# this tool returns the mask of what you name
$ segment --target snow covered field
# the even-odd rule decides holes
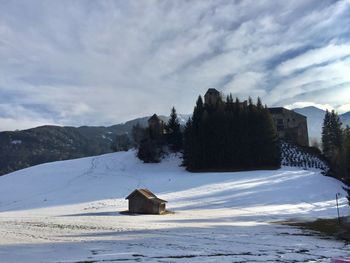
[[[88,158],[45,164],[22,170],[0,178],[0,262],[108,262],[127,261],[150,262],[329,262],[332,256],[350,256],[350,246],[343,242],[334,240],[300,229],[274,223],[282,220],[293,219],[313,220],[317,217],[336,217],[335,194],[339,192],[344,196],[340,201],[340,211],[342,215],[350,215],[341,183],[334,179],[322,176],[317,170],[304,170],[286,167],[276,171],[262,171],[227,173],[189,173],[179,166],[180,160],[174,156],[165,160],[159,164],[143,164],[134,157],[135,153],[131,151]],[[159,197],[168,201],[167,208],[176,213],[165,215],[144,215],[130,216],[118,213],[127,209],[127,202],[124,198],[136,188],[148,188]]]

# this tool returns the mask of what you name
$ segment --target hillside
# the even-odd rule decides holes
[[[0,178],[0,249],[1,259],[7,262],[111,262],[126,260],[148,262],[195,262],[212,260],[222,262],[328,262],[331,256],[350,256],[349,246],[339,241],[323,239],[314,234],[295,228],[270,222],[294,219],[310,220],[320,217],[336,217],[335,194],[339,192],[343,195],[340,200],[341,214],[345,215],[349,213],[341,183],[333,178],[322,176],[320,170],[286,167],[273,171],[259,171],[227,173],[189,173],[179,166],[181,160],[175,156],[168,157],[158,164],[143,164],[135,156],[135,152],[129,151],[73,160],[45,164],[18,171]],[[162,216],[149,215],[145,216],[131,216],[118,214],[127,209],[127,202],[124,198],[136,188],[148,188],[161,198],[168,201],[167,208],[176,213]]]
[[[130,134],[133,126],[138,123],[142,126],[146,126],[149,117],[144,117],[128,121],[128,122],[107,127],[97,127],[91,126],[73,127],[45,126],[19,131],[12,131],[0,132],[0,175],[4,174],[35,165],[48,162],[78,158],[97,155],[111,152],[111,144],[117,135],[126,134]],[[183,125],[189,116],[187,115],[180,115]],[[169,117],[161,116],[164,121],[167,121]]]
[[[91,126],[73,127],[45,126],[30,129],[21,131],[12,131],[0,132],[0,175],[42,163],[97,155],[111,152],[111,144],[117,135],[126,134],[130,134],[133,126],[139,123],[143,126],[147,125],[149,116],[132,120],[124,123],[106,127],[102,126],[98,127]],[[308,117],[307,118],[310,141],[317,138],[320,142],[323,119],[326,112],[315,107],[297,108],[293,110]],[[350,125],[350,112],[340,115],[342,121],[344,125]],[[181,125],[185,123],[190,115],[179,114]],[[159,116],[166,122],[169,117],[165,116]]]
[[[74,127],[44,126],[21,131],[12,131],[0,132],[0,176],[4,174],[35,165],[48,162],[78,158],[103,154],[111,152],[111,144],[117,135],[126,134],[130,134],[133,126],[140,122],[141,127],[147,125],[148,116],[132,120],[124,123],[106,127],[102,126],[98,127],[90,126]],[[310,141],[314,139],[320,140],[323,120],[325,111],[314,107],[297,108],[293,110],[308,117],[307,118]],[[350,125],[350,112],[340,115],[344,125]],[[179,114],[180,123],[184,125],[190,115]],[[166,122],[169,117],[165,116],[159,116]]]

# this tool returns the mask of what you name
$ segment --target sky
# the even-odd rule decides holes
[[[134,1],[56,0],[50,1],[28,0],[0,0],[0,130],[22,129],[47,124],[76,126],[85,125],[111,125],[155,113],[168,115],[173,105],[179,113],[191,113],[198,95],[203,95],[208,88],[216,88],[224,94],[231,93],[243,100],[250,96],[255,100],[258,96],[269,106],[303,107],[312,105],[322,108],[334,109],[341,113],[350,111],[350,0],[309,0],[277,1],[273,0],[185,1],[180,0],[156,1],[150,0]]]

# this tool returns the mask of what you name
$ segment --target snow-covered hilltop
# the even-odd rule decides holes
[[[294,262],[298,261],[313,262],[329,262],[329,256],[349,255],[349,247],[338,241],[326,240],[313,236],[298,229],[269,223],[271,222],[298,218],[311,219],[318,217],[333,217],[337,215],[335,204],[335,194],[341,192],[340,211],[343,216],[349,212],[341,182],[323,175],[317,169],[305,170],[294,167],[287,167],[272,171],[261,171],[218,173],[189,173],[179,166],[181,160],[176,156],[169,156],[158,164],[144,164],[136,158],[134,151],[129,151],[73,160],[45,164],[18,171],[0,178],[0,255],[3,262],[77,262],[81,261],[100,262],[111,262],[115,260],[131,260],[149,262],[207,261],[211,260],[223,262],[262,262],[271,261]],[[135,216],[122,215],[118,213],[127,209],[126,196],[136,188],[149,188],[159,197],[168,201],[167,208],[176,213],[162,216],[151,215]]]

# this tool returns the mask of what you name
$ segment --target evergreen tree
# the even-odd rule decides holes
[[[193,123],[192,118],[189,118],[185,125],[184,132],[183,137],[184,135],[184,142],[183,146],[184,150],[183,157],[183,165],[187,167],[188,170],[191,170],[193,165],[193,156],[194,152],[193,145],[194,141],[193,130]]]
[[[112,144],[111,147],[112,150],[116,152],[121,151],[128,151],[133,146],[132,142],[129,137],[128,134],[122,134],[120,135],[116,135],[115,139]]]
[[[181,148],[182,150],[182,136],[180,124],[177,115],[175,108],[173,107],[171,111],[170,119],[169,120],[166,126],[167,136],[167,141],[169,146],[171,150],[175,152],[180,150]]]
[[[280,154],[279,143],[277,139],[277,135],[272,118],[267,108],[263,107],[260,98],[256,106],[252,101],[240,103],[237,98],[235,102],[230,94],[226,99],[226,103],[221,102],[214,107],[211,105],[204,104],[199,96],[194,110],[193,117],[186,125],[184,133],[184,163],[188,170],[196,171],[201,170],[227,170],[278,167],[280,166]]]
[[[133,126],[132,131],[132,138],[137,148],[140,145],[141,141],[145,139],[147,135],[147,133],[146,129],[142,127],[138,122],[137,124]]]
[[[155,136],[150,127],[146,128],[142,128],[138,122],[132,129],[132,137],[136,146],[138,151],[137,156],[138,158],[146,163],[155,163],[159,162],[164,152],[165,139],[162,133],[160,136]]]
[[[335,146],[337,149],[341,149],[343,136],[342,125],[342,123],[338,114],[333,110],[331,113],[331,122],[333,133],[333,139],[332,137]]]
[[[261,110],[263,107],[262,101],[261,101],[260,97],[258,97],[257,102],[257,106],[258,110]]]
[[[343,130],[343,134],[342,149],[340,155],[339,160],[337,163],[337,176],[341,178],[347,186],[345,189],[348,192],[347,197],[349,205],[350,205],[350,127],[348,126]]]
[[[338,115],[335,111],[329,112],[327,109],[324,119],[322,131],[322,140],[323,152],[326,158],[327,158],[334,166],[338,158],[338,156],[341,150],[342,142],[342,130],[341,126],[342,124]]]
[[[148,137],[149,138],[144,138],[140,143],[137,154],[137,157],[141,160],[146,163],[156,163],[160,162],[160,159],[162,155],[162,149],[158,143],[154,140]]]
[[[344,129],[343,136],[343,144],[344,160],[344,164],[346,164],[344,171],[344,175],[350,186],[350,127],[348,126]]]
[[[192,117],[193,121],[194,124],[199,125],[200,121],[201,122],[204,112],[204,106],[203,101],[201,96],[199,96],[197,100],[196,105],[194,109]]]

